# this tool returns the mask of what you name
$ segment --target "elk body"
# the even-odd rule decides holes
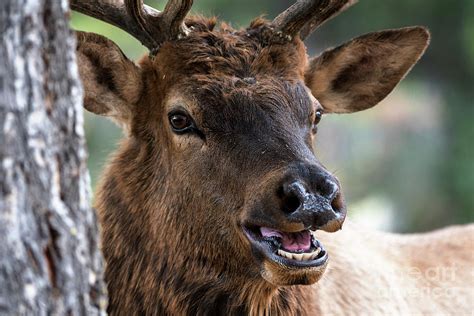
[[[277,315],[443,313],[471,311],[469,296],[472,292],[472,228],[454,228],[426,235],[402,236],[360,231],[349,223],[338,233],[347,213],[338,180],[322,166],[313,153],[313,140],[322,114],[355,112],[374,106],[390,92],[422,55],[429,41],[429,33],[423,27],[410,27],[367,34],[309,60],[302,40],[319,25],[353,3],[347,0],[299,1],[272,21],[257,19],[246,29],[235,30],[224,24],[217,29],[215,19],[185,17],[193,1],[170,0],[162,13],[145,6],[139,0],[103,1],[72,0],[72,8],[123,28],[149,48],[151,53],[136,64],[129,60],[113,42],[96,34],[78,32],[78,60],[85,91],[84,105],[89,111],[110,117],[124,127],[127,135],[111,160],[99,186],[97,206],[102,227],[102,247],[106,262],[106,278],[110,298],[109,313],[128,315],[193,315],[268,314]],[[456,289],[455,295],[433,296],[429,290],[410,295],[406,289]],[[455,275],[430,280],[426,272],[452,266]],[[393,290],[384,296],[383,289]],[[414,277],[414,267],[420,276]]]

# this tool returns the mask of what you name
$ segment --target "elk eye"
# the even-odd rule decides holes
[[[173,130],[176,132],[185,132],[193,126],[193,122],[191,118],[186,113],[178,112],[173,112],[169,114],[169,121]]]
[[[315,114],[315,119],[313,124],[316,125],[321,121],[322,116],[322,112],[321,110],[317,110]]]
[[[318,124],[321,120],[322,116],[322,112],[321,110],[317,110],[315,113],[315,117],[312,125],[311,132],[314,134],[318,133],[317,132],[317,126]]]

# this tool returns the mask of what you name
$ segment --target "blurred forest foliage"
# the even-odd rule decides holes
[[[450,224],[474,221],[474,126],[474,0],[442,1],[413,0],[360,0],[358,4],[324,25],[306,41],[309,55],[317,55],[323,50],[368,32],[412,25],[428,26],[432,34],[431,44],[423,58],[395,91],[375,108],[351,115],[325,116],[320,126],[316,148],[320,160],[341,179],[348,203],[350,216],[362,225],[403,232],[422,231]],[[196,0],[192,12],[209,16],[214,15],[236,27],[246,26],[254,17],[263,14],[270,20],[294,1],[246,0],[237,1],[223,0]],[[86,121],[87,138],[90,152],[89,164],[94,186],[109,153],[114,149],[122,134],[110,121],[87,114]],[[147,51],[134,39],[119,29],[77,13],[72,14],[72,28],[103,34],[117,43],[132,60],[138,58]],[[165,1],[144,1],[149,5],[161,10]]]

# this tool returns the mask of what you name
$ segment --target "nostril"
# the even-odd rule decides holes
[[[331,201],[333,201],[335,199],[339,192],[339,186],[334,182],[330,180],[326,180],[322,183],[325,183],[320,187],[319,191],[321,195]]]
[[[300,207],[303,202],[306,190],[302,184],[297,181],[292,182],[286,182],[278,189],[277,194],[280,201],[280,206],[282,211],[287,214],[291,214],[297,211]]]
[[[331,205],[332,209],[336,212],[339,212],[344,206],[344,202],[341,193],[337,190],[334,195],[334,196],[331,201]]]
[[[339,187],[335,182],[329,181],[328,182],[328,188],[329,186],[328,194],[329,192],[328,197],[330,200],[334,200],[339,192]]]
[[[285,213],[289,214],[293,213],[300,207],[301,203],[299,198],[293,193],[292,193],[285,195],[282,199],[282,209]]]

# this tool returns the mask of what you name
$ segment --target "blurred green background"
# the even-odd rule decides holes
[[[440,1],[418,0],[360,0],[358,4],[327,23],[306,41],[310,55],[318,54],[326,48],[340,44],[356,36],[376,30],[414,25],[426,25],[432,33],[431,44],[425,55],[403,82],[383,101],[375,108],[351,115],[325,116],[320,126],[316,148],[320,160],[341,179],[348,203],[350,217],[361,225],[399,232],[423,231],[451,224],[474,221],[474,123],[474,0]],[[248,0],[234,1],[215,0],[195,1],[192,12],[208,16],[215,15],[236,27],[245,26],[256,16],[264,14],[270,19],[289,6],[293,1]],[[120,130],[110,121],[86,113],[86,130],[90,156],[89,165],[94,187],[108,156],[115,147],[121,135]],[[147,52],[138,42],[119,29],[77,13],[72,13],[72,28],[103,34],[117,43],[132,60]],[[161,11],[165,1],[144,1]]]

